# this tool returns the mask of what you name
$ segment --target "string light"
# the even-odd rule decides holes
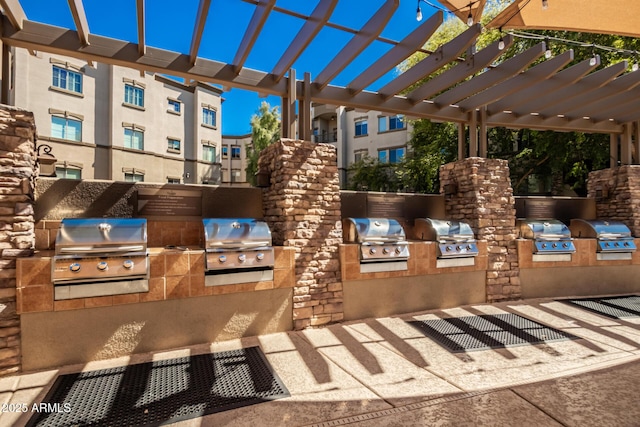
[[[473,16],[472,13],[472,3],[470,3],[469,6],[469,12],[467,18],[467,24],[468,26],[472,26],[474,22]]]
[[[551,58],[552,54],[551,48],[550,46],[550,42],[549,38],[546,38],[545,41],[546,49],[545,54],[545,58],[547,59]]]
[[[416,15],[416,19],[418,22],[422,21],[423,17],[420,6],[419,1],[418,2],[418,3]]]
[[[638,71],[639,67],[638,60],[638,55],[637,51],[634,51],[634,62],[632,66],[632,71]]]
[[[542,0],[542,8],[543,10],[547,10],[548,8],[548,0]]]
[[[502,32],[502,28],[499,29],[500,33],[500,38],[498,44],[498,48],[500,51],[504,50],[505,46],[504,38],[503,37]]]

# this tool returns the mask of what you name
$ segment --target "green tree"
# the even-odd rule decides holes
[[[247,153],[247,165],[246,170],[247,181],[253,185],[256,185],[256,175],[258,168],[258,161],[261,151],[271,144],[277,141],[280,135],[281,119],[278,106],[272,107],[268,102],[263,101],[256,113],[251,117],[252,139],[252,143],[246,147]]]

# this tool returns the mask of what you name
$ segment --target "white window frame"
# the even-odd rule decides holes
[[[202,116],[201,114],[202,121],[202,125],[208,127],[217,128],[217,109],[209,105],[202,105]]]
[[[53,64],[52,67],[52,87],[75,94],[83,94],[83,74],[80,72],[71,70],[65,67]],[[79,90],[76,90],[76,77],[79,82]],[[56,80],[56,70],[59,77]],[[73,79],[69,77],[75,77]]]
[[[145,88],[135,82],[131,81],[132,82],[125,82],[124,91],[124,100],[123,105],[136,108],[142,109],[144,108]]]
[[[51,120],[51,137],[53,138],[70,141],[82,142],[83,122],[83,117],[79,115],[75,115],[67,112],[55,111],[54,113],[50,108]],[[79,131],[73,133],[78,136],[75,138],[68,138],[69,128],[70,130],[69,123],[71,122],[79,124]],[[63,120],[64,124],[62,125],[61,134],[59,135],[54,135],[54,119]]]

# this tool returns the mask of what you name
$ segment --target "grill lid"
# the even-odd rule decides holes
[[[66,218],[61,221],[60,228],[56,237],[55,250],[55,256],[69,255],[74,256],[84,256],[94,254],[121,254],[139,252],[146,252],[147,246],[147,224],[146,219],[134,218]]]
[[[415,220],[414,230],[418,239],[423,240],[445,242],[467,242],[474,241],[474,234],[470,225],[466,222],[455,220],[440,220],[428,218],[419,218]]]
[[[630,229],[623,223],[619,221],[607,220],[594,220],[572,219],[570,225],[570,229],[573,237],[591,238],[606,239],[610,240],[628,237],[632,237]]]
[[[571,232],[567,226],[562,222],[556,219],[523,219],[518,221],[517,227],[521,238],[531,239],[546,240],[551,241],[556,240],[571,239]]]
[[[377,242],[384,243],[389,243],[405,241],[406,237],[404,230],[398,221],[394,219],[380,218],[345,218],[343,221],[344,242],[348,243],[373,243]]]
[[[268,224],[264,221],[251,218],[205,218],[203,221],[206,249],[246,249],[264,247],[272,246],[272,236]]]

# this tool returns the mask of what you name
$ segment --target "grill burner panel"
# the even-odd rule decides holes
[[[379,218],[346,218],[343,222],[344,239],[346,243],[360,243],[360,263],[367,263],[391,261],[406,261],[409,257],[409,248],[405,233],[399,222],[393,219]]]
[[[99,281],[112,280],[119,277],[146,277],[148,269],[148,257],[144,256],[135,256],[131,257],[91,258],[69,259],[65,258],[55,259],[53,265],[53,272],[57,283],[69,281]]]
[[[477,256],[479,252],[471,226],[467,222],[452,220],[440,220],[428,218],[424,219],[420,218],[415,220],[414,231],[417,237],[422,240],[433,241],[438,241],[438,258],[465,258]]]

